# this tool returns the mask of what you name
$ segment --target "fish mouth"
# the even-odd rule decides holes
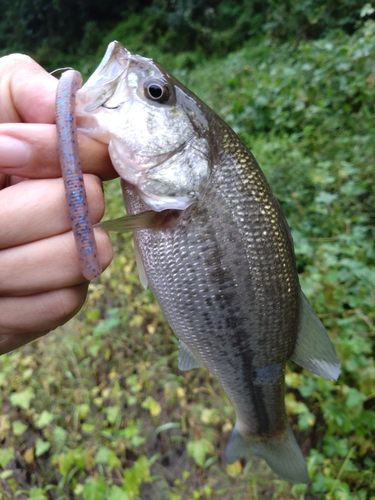
[[[80,90],[77,93],[77,98],[83,105],[83,111],[89,113],[95,110],[101,106],[112,97],[117,87],[120,80],[127,72],[132,55],[119,41],[112,41],[108,46],[105,55],[97,68]]]

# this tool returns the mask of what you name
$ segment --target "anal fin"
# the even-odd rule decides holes
[[[339,376],[341,371],[340,363],[332,343],[329,338],[323,325],[303,293],[301,291],[301,317],[295,349],[291,359],[299,365],[324,378],[336,380]]]
[[[204,367],[202,363],[201,363],[187,346],[185,343],[180,340],[179,343],[178,364],[178,368],[182,371],[187,371],[191,369],[200,368]]]

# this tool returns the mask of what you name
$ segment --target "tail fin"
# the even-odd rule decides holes
[[[226,448],[225,455],[225,461],[230,464],[241,458],[249,456],[258,456],[264,459],[273,471],[283,479],[292,483],[308,483],[309,478],[304,457],[291,429],[288,423],[285,434],[280,438],[270,438],[266,440],[242,435],[235,426],[233,430]]]

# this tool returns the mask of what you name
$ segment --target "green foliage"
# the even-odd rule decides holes
[[[101,32],[117,22],[122,13],[116,0],[108,0],[104,2],[97,0],[81,0],[77,2],[73,0],[15,0],[11,2],[0,0],[1,15],[0,20],[0,39],[1,47],[5,48],[4,53],[15,51],[23,51],[33,55],[43,63],[51,64],[60,58],[62,54],[76,54],[78,46],[78,53],[92,53],[97,47],[102,37]],[[139,4],[134,0],[127,0],[123,7],[127,15],[139,8]],[[147,1],[142,4],[147,5]]]
[[[179,54],[179,64],[191,69],[205,57],[215,55],[222,56],[239,47],[249,39],[257,39],[266,33],[273,40],[300,39],[316,39],[326,35],[331,31],[339,30],[352,34],[363,21],[375,16],[371,4],[363,4],[363,0],[304,0],[300,1],[250,0],[151,0],[140,2],[129,0],[119,3],[114,0],[103,2],[96,0],[27,0],[15,0],[11,3],[6,0],[0,0],[0,40],[3,54],[20,51],[30,54],[42,64],[52,70],[64,65],[64,59],[68,53],[74,66],[87,60],[88,56],[103,52],[103,44],[117,38],[135,52],[148,53],[151,46],[155,55]]]
[[[317,38],[327,34],[333,30],[341,29],[346,32],[352,34],[358,26],[361,17],[371,16],[373,12],[369,3],[365,9],[363,9],[363,0],[292,0],[288,2],[281,2],[274,0],[269,0],[269,6],[267,23],[264,28],[271,33],[273,37],[280,39],[301,38]]]

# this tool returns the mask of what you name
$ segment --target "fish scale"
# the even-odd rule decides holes
[[[227,463],[253,455],[262,457],[279,476],[291,482],[308,482],[308,474],[304,458],[287,420],[285,408],[285,366],[289,359],[325,378],[336,379],[340,372],[339,361],[323,326],[300,289],[291,234],[282,211],[254,157],[233,131],[208,107],[156,62],[130,53],[118,42],[111,42],[101,64],[77,95],[77,114],[82,132],[109,144],[111,159],[122,180],[123,196],[128,216],[100,224],[108,230],[134,230],[136,258],[142,285],[149,283],[171,327],[180,340],[178,366],[182,371],[204,366],[218,379],[235,409],[236,421],[227,445],[224,457]]]

